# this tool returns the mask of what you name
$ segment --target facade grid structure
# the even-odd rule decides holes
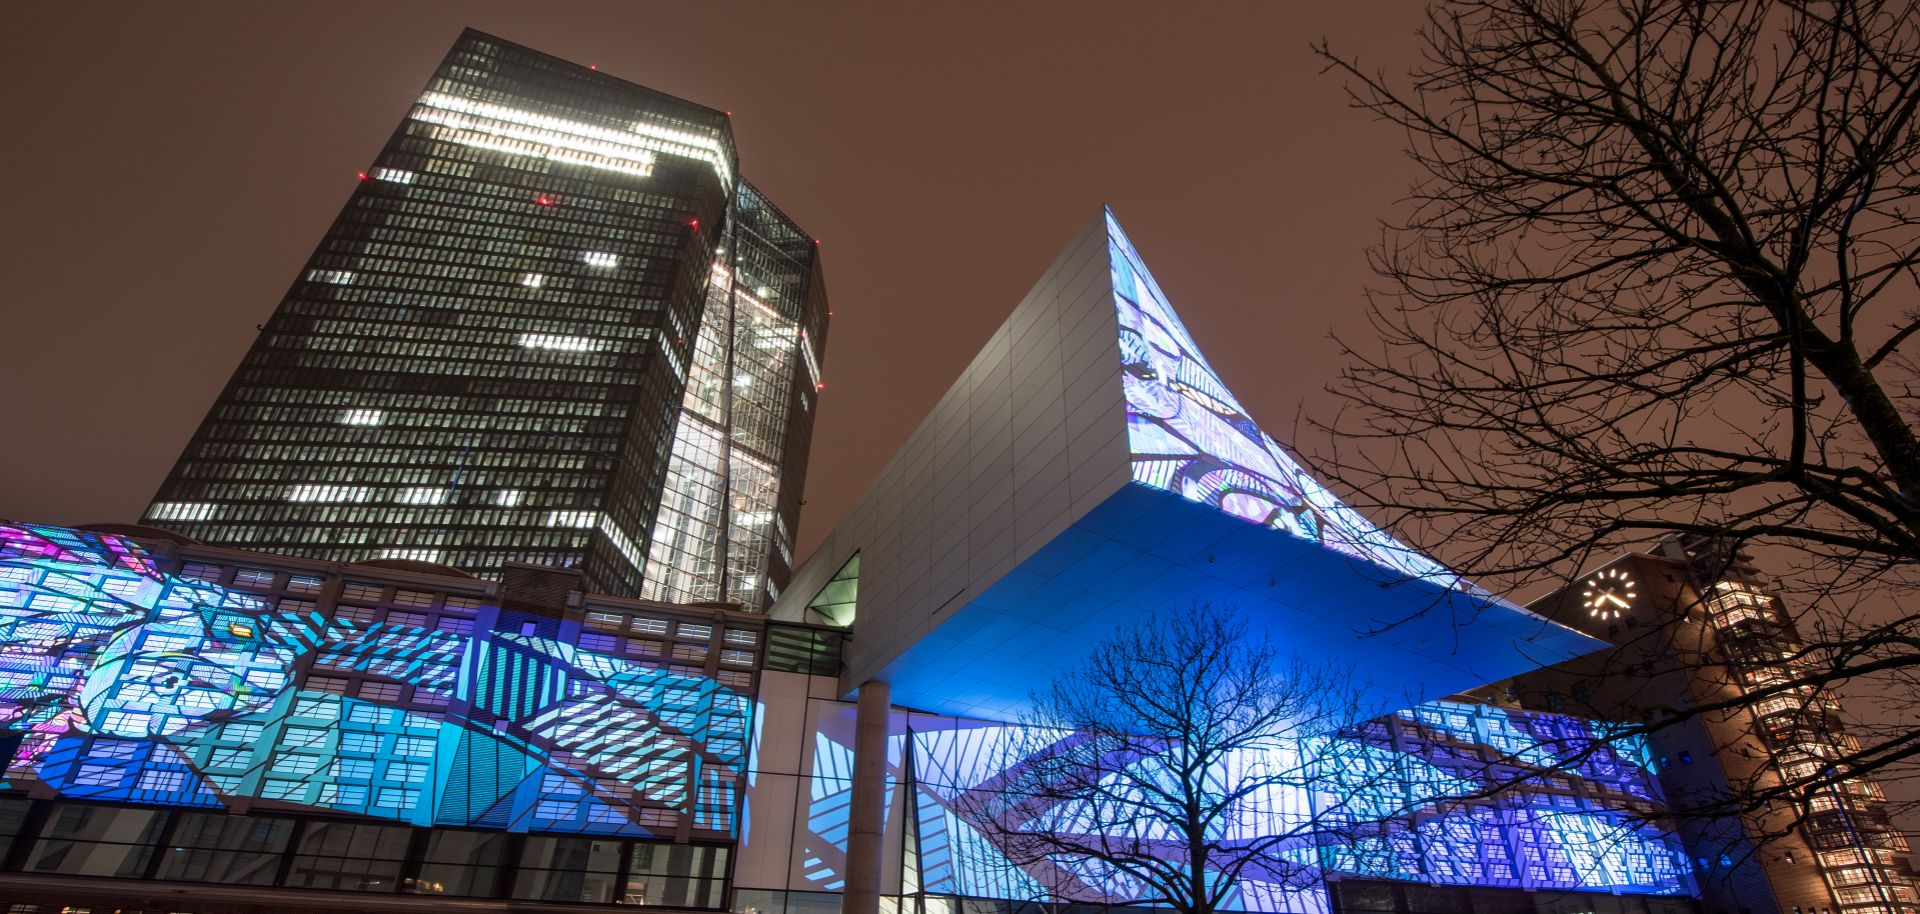
[[[1802,684],[1816,679],[1789,608],[1760,571],[1728,542],[1704,537],[1673,537],[1650,553],[1627,553],[1530,605],[1544,615],[1609,640],[1610,650],[1517,678],[1501,689],[1523,704],[1633,724],[1679,709],[1720,708],[1691,714],[1650,734],[1660,776],[1694,856],[1703,897],[1715,911],[1755,910],[1794,914],[1912,914],[1920,910],[1920,883],[1906,857],[1912,847],[1887,816],[1885,792],[1867,775],[1819,785],[1800,808],[1785,802],[1762,803],[1738,817],[1720,812],[1738,797],[1762,797],[1788,783],[1808,783],[1829,763],[1859,751],[1833,691]]]
[[[784,337],[786,348],[739,353],[727,334],[701,343],[703,328],[730,326],[738,291],[726,258],[766,247],[760,238],[806,236],[740,177],[727,115],[469,29],[463,33],[372,164],[159,489],[142,521],[205,541],[345,562],[377,558],[425,561],[485,572],[511,560],[581,568],[597,590],[637,596],[651,581],[701,571],[670,564],[699,550],[650,549],[664,503],[688,497],[667,492],[671,443],[685,432],[690,374],[700,360],[747,368],[764,388],[728,383],[717,391],[723,416],[736,392],[779,414],[774,445],[757,450],[758,463],[732,459],[733,437],[719,436],[719,462],[759,468],[746,509],[716,493],[703,497],[709,511],[779,535],[718,540],[719,555],[739,569],[733,600],[759,607],[786,576],[811,423],[784,414],[810,412],[819,388],[781,367],[800,362],[803,328],[816,367],[824,351],[825,297],[812,241],[779,247],[780,266],[761,269],[781,331],[752,337],[756,347]]]

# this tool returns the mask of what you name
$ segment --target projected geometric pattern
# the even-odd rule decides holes
[[[310,600],[274,600],[161,573],[141,548],[117,537],[50,527],[0,525],[0,728],[27,734],[5,771],[11,787],[35,779],[65,797],[213,808],[251,797],[254,808],[310,807],[414,823],[633,836],[672,835],[682,813],[698,828],[733,833],[737,818],[734,786],[743,767],[751,709],[748,698],[707,678],[662,671],[583,646],[580,622],[484,606],[441,617],[440,627],[322,614]],[[348,698],[340,672],[357,674],[361,694]],[[404,688],[413,689],[411,707],[396,706]]]
[[[1329,873],[1437,884],[1662,895],[1692,894],[1685,857],[1672,833],[1647,820],[1660,802],[1651,775],[1634,744],[1601,742],[1592,723],[1566,717],[1436,701],[1310,745],[1308,785],[1270,799],[1270,833],[1302,834],[1288,872],[1245,871],[1223,910],[1316,912],[1328,909],[1322,879]],[[1028,866],[1014,865],[996,847],[967,794],[992,789],[1019,760],[1007,748],[1023,735],[1015,727],[911,713],[890,747],[889,780],[909,785],[905,892],[1014,900],[1124,903],[1134,899],[1124,881],[1089,860],[1056,859]],[[839,891],[844,875],[852,713],[824,714],[814,739],[811,801],[803,834],[807,883],[816,890]],[[1182,860],[1177,844],[1167,843],[1169,860]]]
[[[1433,702],[1358,726],[1317,753],[1316,803],[1343,838],[1322,844],[1322,865],[1330,872],[1447,885],[1603,890],[1639,894],[1691,894],[1690,868],[1675,836],[1650,818],[1661,803],[1642,742],[1604,734],[1604,724],[1567,717],[1448,702]],[[1498,787],[1494,797],[1472,797]]]
[[[1393,538],[1340,501],[1305,471],[1274,439],[1259,428],[1206,361],[1110,211],[1106,215],[1115,305],[1118,311],[1132,479],[1371,563],[1449,588],[1475,590],[1443,566]]]

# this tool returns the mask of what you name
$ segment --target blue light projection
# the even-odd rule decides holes
[[[51,527],[0,525],[0,728],[25,734],[5,770],[7,788],[36,781],[64,797],[213,808],[245,800],[256,810],[300,808],[367,815],[407,823],[671,838],[685,813],[696,829],[733,833],[737,817],[735,784],[744,766],[752,702],[708,678],[674,674],[583,646],[580,622],[489,606],[440,611],[432,627],[423,613],[324,613],[307,599],[265,597],[161,573],[148,553],[122,538]],[[347,676],[361,681],[359,698],[341,695]]]
[[[1110,211],[1106,214],[1112,279],[1120,331],[1120,347],[1133,480],[1403,574],[1453,589],[1483,593],[1438,563],[1392,537],[1333,496],[1252,420],[1200,351]]]
[[[1328,909],[1323,880],[1332,873],[1433,884],[1686,896],[1695,891],[1678,839],[1652,820],[1661,800],[1638,744],[1607,740],[1597,724],[1572,718],[1449,702],[1431,702],[1308,745],[1309,774],[1289,795],[1266,798],[1270,817],[1256,832],[1304,836],[1275,866],[1242,872],[1227,910],[1320,914]],[[1001,850],[972,793],[995,790],[1033,744],[1018,727],[920,714],[897,715],[889,759],[889,782],[907,785],[905,829],[907,894],[1118,904],[1138,900],[1125,878],[1092,860],[1057,858],[1016,866]],[[820,714],[812,770],[812,790],[797,837],[804,865],[800,887],[837,892],[844,874],[852,712]],[[1032,810],[1032,821],[1055,828],[1090,826],[1069,809]],[[1184,861],[1180,847],[1169,841],[1168,860]],[[1259,838],[1260,834],[1225,834],[1228,841]]]

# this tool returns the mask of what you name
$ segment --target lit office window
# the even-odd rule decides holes
[[[211,503],[185,502],[155,503],[150,510],[150,517],[158,520],[181,521],[204,521],[214,519],[217,507]]]
[[[304,502],[364,502],[368,499],[369,491],[367,487],[360,486],[310,485],[301,485],[293,488],[288,495],[289,501]]]
[[[364,426],[377,426],[383,423],[384,414],[382,410],[368,409],[353,409],[345,412],[340,420],[342,424]]]
[[[520,334],[518,343],[524,348],[582,352],[601,351],[608,347],[608,342],[584,337],[549,334]]]
[[[403,504],[437,505],[446,502],[447,493],[445,489],[437,487],[410,487],[400,491],[398,501]]]

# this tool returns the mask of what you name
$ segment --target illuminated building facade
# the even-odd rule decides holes
[[[313,561],[98,530],[0,524],[0,731],[11,735],[0,797],[0,896],[18,903],[219,914],[253,910],[404,911],[456,900],[477,910],[586,910],[613,904],[780,914],[838,909],[845,887],[857,708],[839,697],[842,631],[775,621],[765,615],[582,593],[578,571],[511,564],[499,584],[451,572]],[[1322,772],[1273,800],[1274,822],[1333,811],[1378,825],[1361,841],[1332,832],[1297,850],[1307,880],[1241,874],[1230,905],[1237,910],[1310,914],[1369,909],[1404,884],[1471,893],[1485,906],[1549,899],[1622,913],[1689,912],[1687,862],[1669,834],[1643,820],[1660,796],[1636,747],[1574,753],[1596,737],[1588,723],[1565,717],[1435,701],[1290,752]],[[883,824],[892,864],[886,892],[905,910],[943,912],[1035,901],[1048,873],[1012,865],[982,828],[969,794],[990,790],[1009,765],[1009,725],[898,709],[889,715],[887,776],[895,791]],[[1464,804],[1450,799],[1487,786],[1482,758],[1559,752],[1560,778]],[[1098,909],[1133,901],[1125,882],[1087,877],[1064,900]]]
[[[461,36],[360,182],[156,494],[142,521],[207,542],[340,561],[401,558],[489,571],[511,560],[579,568],[601,592],[765,607],[787,578],[825,338],[826,305],[815,243],[740,175],[727,115],[470,30]]]
[[[1651,553],[1629,553],[1581,575],[1573,584],[1530,604],[1542,614],[1609,641],[1610,649],[1508,682],[1502,689],[1524,704],[1621,722],[1641,722],[1660,710],[1715,707],[1653,732],[1649,741],[1665,792],[1678,812],[1680,829],[1693,851],[1704,897],[1712,908],[1788,914],[1913,914],[1920,911],[1920,886],[1908,861],[1909,843],[1887,817],[1885,793],[1866,775],[1819,787],[1803,816],[1780,801],[1751,814],[1686,813],[1788,783],[1804,783],[1828,763],[1861,748],[1847,732],[1835,694],[1806,685],[1782,686],[1811,677],[1791,608],[1748,559],[1719,540],[1675,537]],[[1758,689],[1774,693],[1747,698]]]
[[[1263,791],[1233,839],[1288,838],[1267,865],[1205,875],[1231,887],[1227,908],[1266,914],[1699,914],[1694,843],[1669,825],[1656,751],[1589,719],[1448,697],[1594,651],[1604,642],[1472,586],[1339,503],[1248,417],[1204,359],[1111,213],[1099,212],[768,613],[595,593],[590,568],[502,562],[498,582],[404,560],[350,563],[152,538],[159,531],[0,526],[0,730],[11,745],[0,795],[0,896],[19,903],[216,914],[299,911],[588,911],[619,903],[750,914],[1099,914],[1141,903],[1141,888],[1098,859],[1062,855],[1016,864],[1004,833],[980,818],[1016,768],[1085,735],[1023,730],[1017,722],[1028,690],[1073,667],[1107,631],[1197,601],[1233,606],[1284,650],[1357,663],[1387,715],[1273,745],[1222,764],[1282,766],[1300,777]],[[710,292],[696,337],[729,342],[692,356],[663,452],[670,493],[698,493],[655,521],[653,543],[699,544],[742,535],[739,523],[699,508],[717,498],[748,514],[753,477],[713,457],[716,437],[780,439],[758,404],[727,395],[749,348],[785,345],[755,251],[736,239],[707,275],[734,288],[723,308]],[[1113,831],[1059,804],[1016,824],[1100,836]],[[704,594],[723,563],[661,582],[661,595]],[[806,350],[747,368],[812,378]],[[773,252],[805,240],[759,234]],[[1166,865],[1189,860],[1164,843]]]

